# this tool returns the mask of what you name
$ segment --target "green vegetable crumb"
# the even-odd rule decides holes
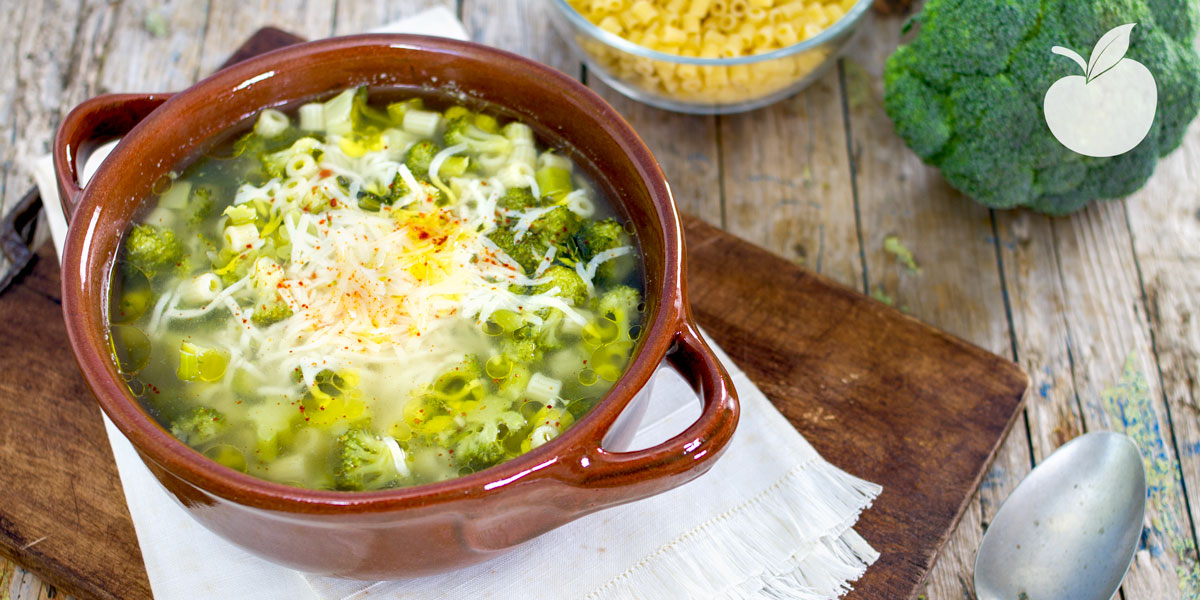
[[[153,38],[164,38],[169,32],[168,24],[162,13],[158,10],[150,10],[145,16],[143,23],[144,28]]]
[[[892,235],[886,237],[884,241],[884,250],[893,255],[907,268],[910,273],[916,274],[920,274],[921,270],[914,257],[911,251],[901,242],[897,236]]]

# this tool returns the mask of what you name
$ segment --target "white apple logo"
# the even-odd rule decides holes
[[[1130,151],[1145,138],[1153,122],[1156,110],[1157,92],[1155,80],[1149,70],[1139,62],[1123,57],[1128,48],[1130,32],[1136,24],[1131,23],[1114,28],[1105,34],[1095,46],[1088,62],[1072,50],[1057,46],[1051,52],[1073,59],[1083,70],[1084,76],[1067,76],[1055,82],[1047,91],[1044,100],[1044,114],[1052,134],[1066,147],[1080,154],[1095,157],[1110,157]]]

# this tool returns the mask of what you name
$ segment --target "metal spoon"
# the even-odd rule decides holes
[[[1109,432],[1094,432],[1078,437],[1059,448],[1022,481],[1001,507],[984,536],[975,561],[975,589],[979,600],[1109,600],[1118,588],[1129,567],[1141,536],[1147,488],[1142,458],[1136,444],[1127,436]]]

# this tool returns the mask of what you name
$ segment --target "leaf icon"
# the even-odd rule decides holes
[[[1059,46],[1054,46],[1051,50],[1052,53],[1067,57],[1079,65],[1086,75],[1088,68],[1082,57],[1071,49]]]
[[[1130,34],[1136,23],[1130,23],[1113,28],[1102,36],[1091,53],[1086,73],[1086,80],[1090,82],[1118,64],[1123,58],[1128,49]]]

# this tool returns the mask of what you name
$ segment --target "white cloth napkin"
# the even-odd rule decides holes
[[[825,462],[741,371],[709,340],[730,372],[742,404],[742,420],[726,452],[707,475],[668,493],[587,516],[546,534],[495,560],[443,575],[398,581],[368,582],[337,579],[295,572],[251,555],[216,536],[192,520],[147,470],[126,438],[104,417],[153,593],[160,600],[219,598],[346,600],[366,598],[520,598],[524,600],[627,598],[791,598],[816,600],[841,596],[879,555],[851,528],[882,488],[852,476]],[[661,369],[655,379],[648,412],[632,443],[634,448],[648,447],[681,431],[699,415],[699,405],[689,387],[671,369]],[[46,209],[52,237],[60,255],[66,226],[60,211],[51,158],[42,156],[32,167]],[[435,9],[385,27],[378,31],[436,33],[465,40],[462,26],[450,11]],[[108,152],[100,150],[85,167],[85,180]]]

